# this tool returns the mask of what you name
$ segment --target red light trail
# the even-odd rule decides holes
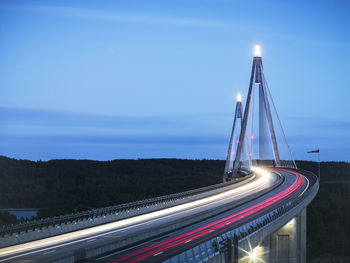
[[[288,170],[280,169],[275,169],[294,174],[295,176],[295,180],[292,185],[287,188],[281,192],[258,203],[250,207],[226,217],[191,231],[177,236],[150,246],[146,247],[135,252],[131,254],[125,256],[119,259],[112,261],[112,263],[123,262],[137,262],[153,256],[164,251],[182,244],[195,240],[221,228],[226,227],[230,224],[234,223],[245,218],[250,215],[259,212],[264,209],[287,197],[293,193],[304,184],[304,177],[300,174],[296,172]]]

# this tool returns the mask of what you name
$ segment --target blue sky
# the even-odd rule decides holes
[[[237,1],[215,0],[151,1],[1,1],[0,7],[0,155],[34,160],[60,158],[85,158],[103,160],[119,158],[157,158],[162,157],[224,159],[232,125],[235,95],[239,90],[245,96],[248,88],[254,44],[261,43],[265,74],[289,143],[295,159],[316,159],[304,152],[320,147],[322,160],[339,160],[350,161],[350,85],[348,80],[350,52],[350,1]]]

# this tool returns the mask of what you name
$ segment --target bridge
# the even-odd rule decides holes
[[[246,104],[243,112],[242,97],[238,94],[223,179],[223,183],[189,191],[135,202],[9,226],[0,229],[0,262],[170,262],[306,262],[306,208],[316,195],[319,187],[319,178],[311,172],[298,169],[292,157],[264,75],[260,47],[256,46]]]

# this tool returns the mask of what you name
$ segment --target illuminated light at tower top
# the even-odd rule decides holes
[[[261,57],[261,49],[260,45],[256,44],[258,45],[255,45],[254,52],[254,57]]]
[[[236,97],[236,101],[238,102],[242,102],[242,97],[241,93],[238,93]]]

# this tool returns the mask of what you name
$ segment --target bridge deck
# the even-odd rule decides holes
[[[90,258],[90,261],[107,262],[137,261],[141,260],[159,262],[175,255],[197,244],[202,243],[219,234],[239,226],[304,193],[309,185],[308,181],[304,176],[292,171],[280,170],[269,175],[257,172],[256,178],[248,183],[216,195],[206,197],[200,200],[158,211],[156,215],[130,218],[125,224],[120,224],[120,221],[111,224],[119,223],[113,228],[106,228],[105,232],[100,229],[93,231],[89,229],[86,235],[65,240],[65,235],[54,237],[58,243],[51,245],[46,244],[43,239],[39,247],[31,247],[32,242],[16,246],[0,249],[0,256],[3,252],[0,262],[16,260],[31,260],[31,262],[38,262],[53,261],[61,259],[68,262],[78,258]],[[96,257],[99,253],[88,254],[102,246],[114,243],[122,243],[129,239],[129,244],[120,244],[118,251]],[[131,247],[133,237],[144,236],[144,242],[140,243],[140,239],[136,239]],[[69,233],[73,237],[76,232]],[[150,235],[153,231],[157,235]]]

